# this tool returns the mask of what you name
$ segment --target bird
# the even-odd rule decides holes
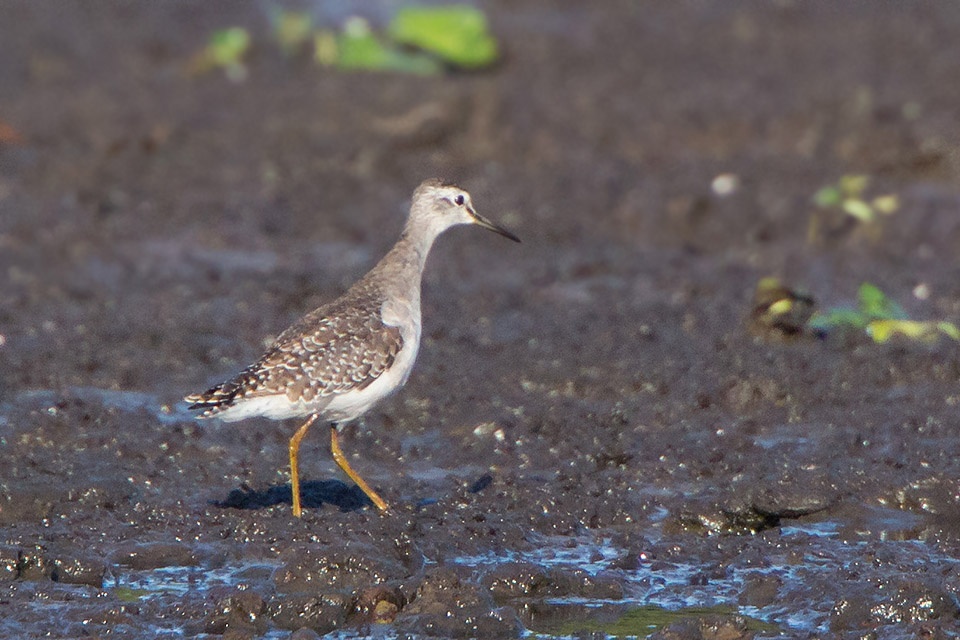
[[[456,185],[434,178],[423,181],[414,191],[407,219],[399,239],[380,261],[340,297],[312,311],[284,330],[258,360],[231,378],[202,393],[188,395],[189,409],[199,411],[198,419],[217,417],[229,423],[257,416],[277,420],[298,417],[307,419],[288,441],[293,516],[302,517],[298,463],[300,443],[317,419],[330,424],[332,458],[381,513],[389,512],[389,506],[350,465],[339,446],[339,429],[360,417],[407,382],[416,358],[421,340],[421,281],[428,254],[436,239],[453,226],[473,224],[519,243],[520,239],[511,232],[477,213],[469,193]]]

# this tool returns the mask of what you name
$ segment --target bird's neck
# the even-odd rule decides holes
[[[408,225],[395,245],[373,270],[389,276],[382,280],[392,288],[396,287],[396,291],[386,292],[397,295],[414,295],[419,296],[421,277],[428,255],[437,234],[428,233],[431,230],[411,229]]]

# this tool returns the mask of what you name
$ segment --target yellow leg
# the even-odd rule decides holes
[[[301,441],[309,428],[318,416],[314,414],[300,427],[291,439],[289,443],[289,453],[291,474],[292,506],[293,515],[298,518],[302,516],[302,511],[300,501],[299,474],[298,473],[298,452]]]
[[[351,467],[343,454],[338,441],[338,433],[336,425],[332,425],[331,434],[331,450],[333,458],[350,479],[355,482],[381,512],[385,512],[389,510],[389,506]]]

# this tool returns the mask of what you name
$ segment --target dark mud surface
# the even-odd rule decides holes
[[[339,73],[283,56],[269,42],[266,4],[51,2],[0,5],[0,120],[19,134],[0,143],[0,626],[1,637],[271,637],[474,637],[647,635],[663,638],[830,637],[853,638],[956,637],[960,621],[960,354],[957,344],[757,334],[749,322],[754,286],[771,274],[809,292],[822,308],[852,300],[861,281],[877,283],[917,318],[960,321],[959,9],[954,3],[484,3],[506,55],[493,71],[436,78]],[[389,518],[376,514],[339,475],[322,428],[309,436],[300,455],[307,511],[301,521],[290,515],[286,450],[295,422],[195,423],[178,399],[236,372],[297,316],[341,292],[395,241],[412,188],[437,174],[470,188],[479,211],[517,231],[522,246],[475,229],[457,229],[440,240],[426,272],[422,353],[407,388],[344,433],[353,464],[396,508]],[[848,172],[869,174],[876,193],[897,193],[901,209],[868,234],[841,224],[810,243],[811,195]],[[249,27],[256,42],[245,83],[183,71],[212,30],[235,24]],[[315,3],[315,15],[332,23],[346,15],[344,3]],[[710,186],[723,173],[738,177],[732,194]],[[386,4],[361,5],[375,21],[389,11]]]

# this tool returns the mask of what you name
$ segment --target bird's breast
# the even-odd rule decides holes
[[[402,299],[394,299],[386,301],[381,308],[382,319],[385,324],[399,328],[403,342],[402,347],[389,371],[384,375],[391,374],[396,380],[397,386],[402,386],[406,381],[412,369],[419,347],[421,335],[421,319],[419,290],[416,295]]]

